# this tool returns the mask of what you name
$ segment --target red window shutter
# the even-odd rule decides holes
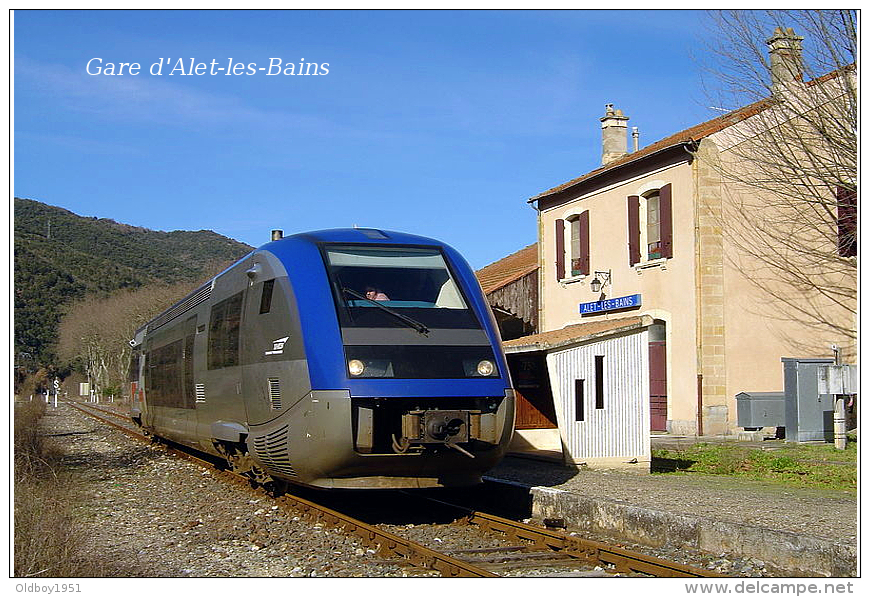
[[[587,210],[580,214],[579,220],[580,232],[580,267],[581,275],[589,275],[590,271],[590,228],[589,211]]]
[[[565,224],[563,219],[557,219],[555,222],[555,238],[556,260],[556,279],[560,280],[565,278],[565,247],[564,238]]]
[[[640,262],[640,245],[639,196],[628,196],[627,200],[628,208],[628,236],[629,258],[630,266]]]
[[[856,191],[838,187],[836,192],[837,198],[838,254],[843,257],[857,256],[857,198]]]
[[[661,253],[664,258],[673,258],[673,235],[672,212],[672,189],[670,183],[663,186],[659,191],[660,226],[661,236]]]

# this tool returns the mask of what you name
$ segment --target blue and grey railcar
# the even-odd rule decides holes
[[[290,482],[324,488],[395,488],[473,485],[502,458],[514,429],[514,395],[494,318],[471,268],[454,249],[433,239],[396,232],[354,228],[312,232],[283,237],[279,234],[136,331],[131,365],[132,417],[149,433],[223,457],[236,470],[258,483]]]

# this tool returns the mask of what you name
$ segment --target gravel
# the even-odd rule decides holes
[[[173,456],[161,448],[134,441],[63,404],[56,410],[50,408],[43,420],[44,430],[65,454],[64,465],[79,482],[75,484],[76,517],[90,550],[108,561],[123,562],[111,574],[121,576],[164,577],[379,577],[438,576],[437,572],[416,570],[387,561],[352,537],[281,510],[270,497],[230,484],[196,465]],[[515,458],[507,458],[489,476],[529,485],[542,485],[660,509],[673,509],[821,536],[836,528],[854,542],[856,533],[855,498],[827,492],[757,487],[705,478],[646,476],[603,471],[583,471]],[[457,530],[437,523],[386,527],[391,531],[439,550],[460,551],[510,545],[508,541],[484,533],[471,526]],[[716,571],[729,576],[774,576],[762,560],[723,554],[694,553],[685,549],[651,548],[622,541],[622,547]],[[506,574],[528,576],[570,575],[593,576],[604,573],[581,566],[562,570],[534,567]],[[613,544],[612,538],[582,533],[581,537]]]
[[[398,577],[418,575],[414,570],[384,561],[371,550],[349,536],[281,511],[267,495],[255,497],[249,491],[217,479],[215,475],[153,446],[139,443],[62,404],[57,410],[49,409],[43,420],[43,429],[64,452],[63,466],[78,481],[75,485],[76,519],[88,549],[105,560],[123,563],[115,572],[123,576],[166,577]]]

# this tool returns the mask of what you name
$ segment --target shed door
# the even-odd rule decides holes
[[[667,378],[666,341],[650,341],[649,346],[650,403],[650,430],[655,431],[667,431]]]
[[[557,428],[557,421],[549,379],[545,357],[543,353],[523,353],[508,355],[508,362],[516,393],[516,418],[515,425],[517,429],[552,429]]]

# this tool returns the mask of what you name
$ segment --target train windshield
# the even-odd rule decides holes
[[[343,327],[411,327],[421,332],[429,328],[481,328],[478,320],[470,309],[441,252],[435,248],[353,246],[328,246],[325,250],[326,261],[334,287],[341,322]]]

